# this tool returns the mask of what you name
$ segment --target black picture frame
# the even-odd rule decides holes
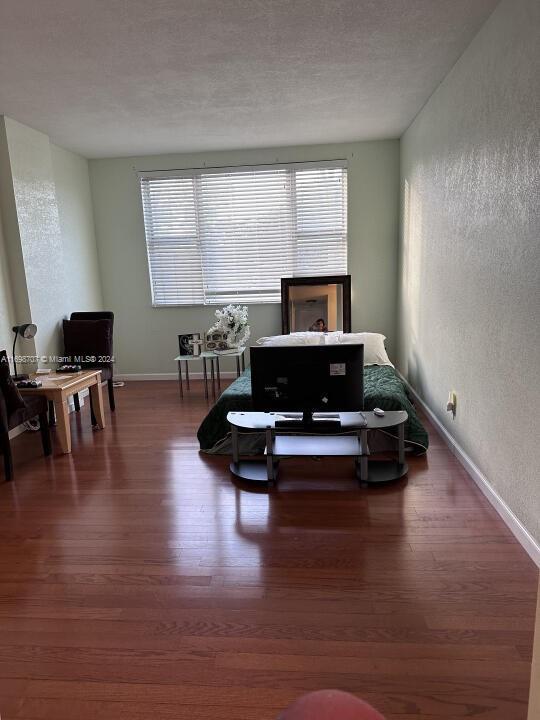
[[[281,278],[281,304],[282,326],[282,334],[290,334],[290,328],[289,305],[290,299],[290,288],[298,286],[323,285],[342,285],[342,302],[343,332],[351,332],[351,275],[325,275],[323,276],[313,276],[303,277]]]
[[[178,335],[179,349],[179,355],[183,357],[191,357],[200,355],[201,349],[201,337],[200,333],[184,333]]]

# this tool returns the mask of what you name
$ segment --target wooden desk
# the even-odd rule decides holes
[[[105,423],[101,385],[101,369],[93,369],[70,374],[58,373],[52,373],[48,375],[32,375],[30,379],[36,379],[42,381],[42,386],[38,388],[19,388],[21,394],[37,394],[44,395],[48,400],[53,402],[55,410],[59,442],[63,453],[71,453],[71,435],[69,419],[68,398],[75,393],[78,393],[88,388],[91,394],[92,404],[98,427],[103,430]]]

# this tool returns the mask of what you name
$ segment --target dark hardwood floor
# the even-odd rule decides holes
[[[116,391],[117,411],[105,431],[91,432],[87,405],[78,416],[72,416],[73,454],[43,459],[38,435],[25,434],[15,440],[15,482],[0,484],[0,713],[3,720],[271,720],[291,701],[308,690],[335,687],[361,695],[392,720],[526,720],[537,582],[537,569],[432,429],[429,456],[410,460],[409,480],[376,489],[360,490],[353,479],[351,461],[285,462],[279,490],[271,494],[240,491],[231,483],[227,458],[199,455],[195,432],[208,407],[198,381],[182,403],[175,382],[132,383]]]

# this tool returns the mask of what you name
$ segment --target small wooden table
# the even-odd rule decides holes
[[[45,396],[48,400],[53,402],[56,416],[59,442],[63,453],[67,454],[71,452],[71,435],[69,417],[68,398],[72,395],[88,388],[91,395],[92,403],[97,425],[102,430],[105,426],[105,422],[101,382],[101,369],[92,369],[69,374],[65,373],[52,373],[48,375],[30,375],[31,379],[42,381],[42,386],[38,388],[19,388],[20,394],[39,394]]]

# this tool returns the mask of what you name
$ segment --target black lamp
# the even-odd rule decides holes
[[[37,325],[29,323],[31,324],[23,324],[18,326],[14,326],[12,329],[15,334],[12,351],[14,372],[13,378],[15,381],[19,381],[28,379],[28,374],[23,374],[19,375],[17,374],[15,358],[15,348],[17,339],[19,335],[25,339],[31,339],[37,334]]]

